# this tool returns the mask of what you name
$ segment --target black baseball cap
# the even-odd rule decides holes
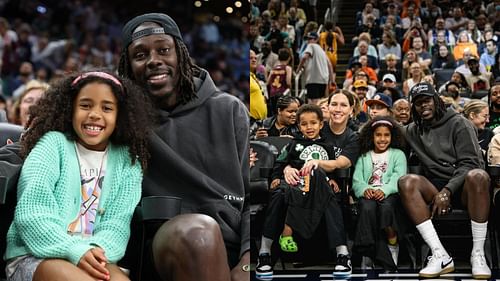
[[[409,95],[409,101],[412,102],[418,97],[421,96],[433,96],[438,94],[434,88],[434,86],[427,82],[420,82],[422,83],[418,83],[411,88]]]

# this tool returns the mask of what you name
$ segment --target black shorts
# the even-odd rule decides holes
[[[462,194],[463,186],[451,194],[451,207],[457,209],[464,209],[465,207],[462,202],[461,198]],[[425,177],[438,189],[436,190],[441,191],[446,185],[449,181],[450,180],[445,179],[433,178],[429,178]]]
[[[307,96],[308,99],[319,99],[325,97],[326,86],[328,85],[324,84],[306,84]]]

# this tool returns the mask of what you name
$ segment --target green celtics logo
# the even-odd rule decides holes
[[[322,146],[314,144],[313,145],[307,146],[301,153],[299,157],[300,159],[305,161],[306,162],[310,160],[329,160],[328,153]]]

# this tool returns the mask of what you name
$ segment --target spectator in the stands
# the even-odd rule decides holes
[[[469,37],[469,39],[477,45],[479,45],[482,41],[482,34],[480,30],[478,28],[476,24],[475,20],[469,19],[467,26],[466,31]]]
[[[461,31],[459,34],[457,42],[453,50],[453,54],[456,61],[459,61],[463,59],[465,50],[469,50],[470,54],[475,55],[473,56],[478,56],[477,45],[471,40],[469,38],[467,31]]]
[[[298,131],[299,131],[296,122],[296,113],[301,104],[300,99],[287,95],[282,97],[278,99],[276,111],[272,117],[267,118],[262,122],[262,126],[257,127],[252,134],[257,139],[266,137],[271,136],[276,136],[289,137],[293,138]]]
[[[433,46],[437,44],[439,42],[437,41],[445,42],[445,43],[448,47],[452,49],[454,47],[455,43],[455,37],[454,33],[446,28],[445,27],[445,21],[442,17],[439,17],[435,20],[435,24],[433,28],[428,31],[428,44],[432,51]],[[439,36],[441,32],[443,38],[441,39],[440,40]]]
[[[427,41],[427,35],[425,31],[420,23],[415,23],[415,25],[413,26],[405,32],[403,36],[402,49],[403,53],[404,53],[411,49],[412,43],[412,38],[415,37],[421,37],[424,43],[425,42]]]
[[[442,69],[455,69],[456,67],[456,63],[453,56],[449,51],[448,47],[445,45],[439,45],[439,50],[433,55],[431,69],[434,73],[435,70]]]
[[[410,107],[408,100],[403,98],[404,99],[399,99],[394,102],[393,107],[394,119],[402,125],[406,125],[410,123],[411,122]]]
[[[278,55],[279,60],[278,62],[271,71],[267,80],[267,90],[269,98],[268,101],[270,110],[277,107],[277,102],[280,97],[284,95],[285,92],[291,88],[292,76],[292,67],[288,65],[291,58],[290,53],[288,48],[280,48]]]
[[[403,92],[405,96],[406,98],[413,86],[421,82],[424,76],[424,73],[420,64],[416,62],[415,62],[410,65],[409,71],[410,69],[410,77],[403,82]]]
[[[420,16],[422,19],[423,23],[430,23],[434,22],[437,18],[442,17],[443,13],[441,7],[437,6],[434,0],[425,0],[420,8]]]
[[[471,92],[464,75],[462,73],[458,72],[454,72],[451,76],[450,80],[446,82],[439,88],[438,92],[439,94],[443,94],[446,90],[446,85],[451,82],[457,83],[455,84],[458,85],[458,91],[461,97],[462,96],[469,96]]]
[[[336,72],[337,59],[338,53],[338,48],[344,45],[345,42],[343,33],[339,26],[334,26],[333,22],[327,21],[324,26],[326,30],[320,33],[319,44],[326,54],[329,59],[333,69],[334,73]]]
[[[296,36],[295,31],[295,27],[289,24],[289,20],[287,14],[283,14],[279,16],[279,22],[278,20],[279,25],[279,29],[280,29],[282,33],[286,33],[287,37],[284,40],[286,45],[287,42],[289,47],[295,46],[295,40]]]
[[[413,49],[420,59],[419,62],[423,69],[428,69],[430,66],[432,62],[432,57],[426,50],[424,38],[423,38],[419,36],[415,36],[410,38],[410,49]]]
[[[480,63],[481,63],[486,66],[486,70],[489,72],[491,71],[492,67],[495,63],[495,56],[497,53],[497,46],[494,40],[490,39],[486,41],[486,47],[480,58]]]
[[[445,34],[445,31],[441,30],[437,32],[437,36],[434,43],[430,48],[430,54],[432,55],[436,55],[434,54],[438,53],[440,46],[444,46],[448,49],[448,53],[452,54],[451,53],[451,52],[453,49],[447,41]]]
[[[402,74],[401,65],[397,62],[399,61],[396,56],[397,55],[391,54],[387,54],[385,57],[385,68],[381,68],[379,72],[378,73],[379,81],[384,81],[383,77],[387,74],[392,74],[395,76],[396,80],[397,83],[401,84],[403,80],[402,79]]]
[[[490,80],[492,75],[491,72],[487,72],[481,73],[479,70],[479,61],[477,57],[473,56],[467,61],[471,74],[465,75],[466,80],[472,92],[472,97],[475,97],[478,91],[488,91],[490,88]],[[482,96],[478,97],[481,98]]]
[[[308,42],[308,44],[297,68],[297,72],[305,68],[305,86],[307,90],[307,103],[312,103],[317,104],[318,100],[326,96],[327,90],[330,83],[334,83],[334,76],[332,66],[325,52],[318,43],[319,35],[315,32],[310,32],[306,35]]]
[[[391,16],[393,16],[395,21],[395,22],[391,24],[395,25],[399,25],[400,28],[401,26],[401,19],[399,15],[399,12],[398,7],[394,2],[393,4],[392,2],[387,5],[386,12],[387,14],[380,17],[380,27],[383,28],[386,23],[387,19]]]
[[[12,92],[11,95],[12,95],[14,99],[18,99],[21,94],[24,90],[26,86],[26,84],[34,78],[34,73],[33,66],[29,61],[25,61],[20,64],[19,71],[17,76],[13,81],[11,85],[12,86],[14,87]]]
[[[377,116],[392,116],[392,98],[389,96],[382,93],[378,93],[373,96],[373,98],[367,100],[366,103],[369,109],[369,116],[371,120]]]
[[[464,76],[472,74],[469,66],[467,62],[473,56],[474,56],[467,47],[464,51],[462,60],[458,61],[457,60],[457,65],[460,65],[454,70],[457,72],[461,72]],[[482,73],[488,72],[486,70],[486,66],[481,63],[479,63],[479,71]]]
[[[373,16],[374,20],[378,22],[378,17],[380,16],[374,13],[374,9],[374,4],[369,1],[365,2],[364,9],[361,11],[357,12],[356,17],[356,28],[360,28],[362,26],[367,24],[368,22],[368,18],[369,16]]]
[[[406,17],[403,17],[402,20],[402,28],[403,30],[407,30],[416,25],[417,23],[421,25],[421,21],[420,17],[416,14],[416,10],[417,8],[415,5],[411,4],[407,7],[406,11],[407,13]]]
[[[358,37],[354,37],[353,39],[353,43],[354,41],[358,42],[363,40],[367,42],[368,44],[368,50],[367,54],[374,57],[378,59],[378,55],[377,50],[373,44],[372,46],[372,36],[367,32],[361,32]],[[355,47],[353,52],[353,56],[359,56],[360,54],[360,50],[356,43],[356,47]]]
[[[272,49],[271,42],[267,41],[263,41],[261,47],[261,53],[257,54],[257,64],[260,65],[264,65],[266,70],[266,78],[267,80],[267,76],[273,68],[278,62],[278,55],[272,51]]]
[[[36,104],[44,94],[49,88],[49,84],[35,80],[31,80],[31,81],[27,83],[23,91],[20,95],[16,101],[14,105],[14,115],[12,119],[12,123],[20,125],[25,127],[28,122],[30,115],[30,107]]]
[[[410,68],[411,64],[416,63],[414,62],[418,63],[421,61],[420,57],[417,55],[415,51],[410,49],[404,56],[403,58],[402,65],[402,81],[403,81],[410,77]]]
[[[446,18],[445,23],[445,28],[450,30],[455,33],[456,36],[461,30],[465,29],[469,20],[469,19],[463,16],[463,12],[461,7],[459,6],[455,6],[452,10],[451,16]]]
[[[488,97],[489,109],[489,114],[490,116],[488,124],[487,122],[487,127],[491,129],[497,134],[499,129],[495,129],[499,127],[500,127],[500,83],[496,82],[490,89]]]
[[[359,40],[358,44],[359,54],[360,55],[358,56],[354,56],[350,58],[348,64],[348,68],[350,68],[351,64],[356,61],[359,61],[359,57],[360,56],[363,55],[367,55],[368,61],[368,66],[372,68],[376,71],[378,71],[379,67],[378,60],[377,58],[368,54],[369,43],[367,41],[363,40]]]
[[[253,125],[252,123],[258,120],[264,120],[267,116],[267,108],[266,99],[264,95],[260,84],[255,74],[255,70],[257,67],[257,58],[255,53],[251,48],[249,57],[250,61],[249,63],[250,71],[250,75],[249,86],[250,94],[249,112],[251,120],[251,125]]]
[[[484,243],[486,239],[489,211],[489,193],[490,179],[484,168],[484,163],[474,127],[470,122],[464,122],[464,117],[451,109],[446,109],[438,95],[432,86],[424,82],[414,86],[409,94],[411,101],[413,122],[406,128],[406,139],[410,147],[416,152],[423,170],[421,175],[409,174],[400,178],[398,185],[401,199],[410,218],[425,242],[429,247],[432,254],[424,268],[419,271],[420,278],[434,278],[455,270],[453,260],[441,243],[432,221],[432,217],[448,215],[452,207],[462,206],[467,209],[471,220],[472,240],[471,263],[473,279],[486,279],[491,277],[491,272],[486,261],[484,251]],[[446,141],[442,141],[444,136],[453,136]]]
[[[361,79],[356,81],[355,81],[353,85],[354,91],[358,98],[359,102],[360,111],[357,115],[357,120],[362,123],[366,122],[368,119],[368,106],[366,103],[367,99],[368,100],[367,96],[368,90],[368,85],[366,81]]]
[[[271,20],[271,27],[269,33],[265,36],[265,40],[270,42],[271,44],[271,48],[274,53],[278,53],[279,49],[283,48],[284,47],[290,47],[288,44],[287,37],[288,39],[288,33],[284,32],[280,29],[280,25],[278,20],[277,19],[275,20]]]
[[[395,34],[391,31],[387,30],[383,32],[382,37],[382,43],[381,43],[377,45],[378,53],[381,63],[386,61],[385,60],[386,56],[389,54],[394,54],[398,60],[401,60],[402,56],[401,51],[401,47],[397,41]]]
[[[385,31],[391,31],[394,33],[397,40],[399,42],[402,40],[403,36],[403,32],[400,24],[397,24],[396,17],[393,15],[388,15],[386,20],[382,28]]]
[[[478,133],[478,141],[486,161],[488,146],[494,134],[492,130],[485,125],[489,122],[489,108],[487,103],[481,100],[471,100],[465,104],[463,112],[462,112],[466,118],[472,122],[477,129]]]

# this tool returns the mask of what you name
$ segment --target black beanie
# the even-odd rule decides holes
[[[122,30],[122,41],[125,48],[133,41],[133,31],[140,25],[145,22],[154,22],[159,24],[163,27],[164,33],[175,37],[182,41],[183,41],[182,36],[178,27],[175,21],[169,16],[165,14],[159,13],[148,13],[136,17],[132,19],[126,23]]]

